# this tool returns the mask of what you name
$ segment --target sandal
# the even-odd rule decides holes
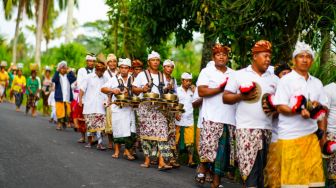
[[[87,148],[91,148],[92,146],[89,142],[88,144],[83,147]]]
[[[175,161],[173,161],[169,164],[174,168],[179,168],[180,166],[180,164]]]
[[[113,153],[112,158],[118,159],[119,158],[119,154],[114,154]]]
[[[102,144],[98,144],[97,146],[97,150],[104,151],[106,150],[106,146],[105,148]]]
[[[131,161],[135,160],[135,157],[131,155],[128,155],[124,154],[124,156],[123,154],[124,158],[128,159],[127,160]]]
[[[158,169],[159,171],[163,171],[172,169],[173,167],[169,165],[165,165],[160,167],[159,165]]]
[[[204,184],[205,182],[205,174],[200,172],[198,172],[195,177],[195,181],[200,184]]]
[[[87,143],[84,141],[86,140],[82,138],[78,140],[77,143]]]
[[[151,166],[148,164],[144,163],[140,165],[141,167],[145,168],[149,168]]]
[[[205,177],[205,181],[209,183],[212,183],[213,182],[213,178],[211,174],[210,173],[206,173]]]

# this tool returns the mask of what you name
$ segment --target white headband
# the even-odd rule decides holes
[[[151,58],[156,58],[160,59],[160,57],[159,53],[158,53],[154,51],[152,51],[151,54],[148,55],[148,60],[153,59]]]
[[[108,54],[107,58],[107,62],[114,60],[117,60],[117,57],[113,54]]]
[[[96,57],[95,56],[87,55],[86,56],[86,61],[96,61]]]
[[[192,79],[192,74],[191,74],[184,72],[181,76],[182,79]]]
[[[45,66],[45,70],[47,71],[48,69],[50,72],[51,68],[50,66]]]
[[[119,57],[119,61],[118,66],[125,65],[131,67],[131,60],[127,58],[124,59],[120,58]]]
[[[60,68],[67,67],[67,62],[66,61],[62,61],[58,63],[57,67],[58,71]]]
[[[168,59],[164,61],[163,66],[167,66],[167,65],[175,67],[175,65],[174,61]]]
[[[302,42],[298,41],[296,44],[295,49],[292,56],[294,59],[295,57],[296,56],[301,53],[304,52],[311,54],[311,55],[314,60],[314,53],[312,49],[309,45],[304,42]]]

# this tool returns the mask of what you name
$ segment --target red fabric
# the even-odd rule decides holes
[[[222,90],[224,90],[225,87],[228,81],[229,77],[226,77],[225,81],[224,82],[220,84],[219,88]]]
[[[295,96],[295,97],[297,100],[295,104],[293,105],[292,110],[293,113],[297,112],[301,112],[302,105],[305,105],[306,101],[306,100],[305,96],[301,95],[299,96]]]
[[[326,144],[326,151],[328,155],[329,153],[329,155],[333,153],[333,151],[331,151],[331,146],[335,144],[336,144],[336,142],[334,141],[328,141],[324,144]]]
[[[83,107],[80,107],[78,102],[75,100],[73,100],[70,105],[71,105],[72,115],[71,117],[74,119],[80,118],[84,118],[83,113],[82,115],[83,111]]]
[[[254,82],[250,83],[252,84],[248,84],[248,86],[240,86],[239,89],[242,94],[247,94],[253,90],[256,86],[256,83]]]

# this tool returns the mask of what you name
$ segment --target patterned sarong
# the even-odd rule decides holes
[[[105,133],[108,134],[112,134],[112,113],[111,106],[110,106],[106,108],[106,118]]]
[[[332,180],[336,180],[336,154],[331,155],[328,159],[327,157],[327,169],[328,179]],[[328,132],[327,133],[327,140],[334,141],[336,141],[336,134]]]
[[[229,134],[228,125],[224,124],[223,131],[222,135],[219,140],[216,158],[214,164],[214,172],[215,174],[220,176],[224,176],[226,174],[224,173],[228,171],[230,155],[229,149],[230,151],[229,138]]]
[[[255,129],[236,129],[237,149],[238,166],[243,180],[246,180],[250,173],[253,167],[259,150],[266,149],[262,146],[267,145],[270,143],[272,134],[271,130]]]
[[[167,119],[162,112],[158,110],[155,106],[149,104],[141,103],[138,108],[137,112],[139,116],[139,122],[140,138],[144,140],[169,141],[168,140],[168,124]]]
[[[104,130],[105,128],[105,114],[99,114],[95,113],[93,114],[84,114],[85,121],[87,126],[87,132],[91,132],[91,133]]]
[[[203,121],[203,129],[201,130],[200,149],[199,153],[201,162],[214,162],[217,152],[219,140],[222,135],[223,131],[223,124],[221,123],[217,123],[210,121]]]

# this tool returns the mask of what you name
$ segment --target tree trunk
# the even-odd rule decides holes
[[[68,4],[67,5],[68,9],[67,14],[67,21],[66,30],[65,39],[65,43],[69,43],[72,39],[73,21],[73,14],[74,4],[74,0],[68,0]]]
[[[12,53],[13,53],[12,57],[12,61],[15,65],[17,61],[17,45],[19,33],[19,29],[20,25],[19,27],[21,21],[21,17],[23,10],[23,0],[20,0],[19,2],[19,6],[17,16],[16,22],[15,33],[13,41],[13,49]]]
[[[331,39],[330,30],[327,28],[322,28],[321,30],[322,46],[321,50],[320,65],[321,66],[325,65],[329,60],[330,59],[331,43]]]
[[[42,33],[43,17],[43,8],[44,0],[39,0],[38,10],[38,14],[37,16],[38,20],[37,21],[37,25],[36,30],[37,28],[36,35],[35,59],[35,63],[37,63],[39,68],[41,68],[41,58],[40,60],[41,48]]]
[[[119,17],[117,14],[114,24],[114,54],[117,55],[118,49],[118,27]]]
[[[216,41],[216,37],[215,39],[212,34],[208,31],[207,30],[204,34],[204,39],[202,53],[201,66],[200,70],[201,69],[205,68],[208,62],[212,60],[212,48],[214,45]]]

